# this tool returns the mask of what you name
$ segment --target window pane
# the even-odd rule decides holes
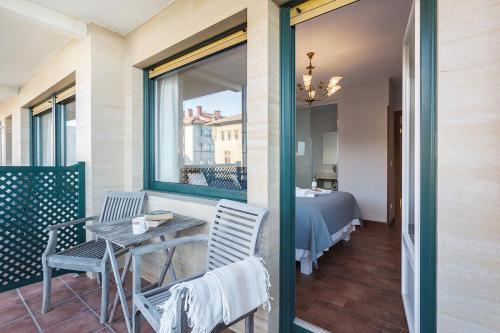
[[[408,131],[409,141],[408,151],[409,157],[408,166],[409,170],[408,185],[408,220],[407,233],[414,244],[415,224],[415,218],[414,220],[415,209],[414,205],[415,199],[415,130],[416,132],[415,123],[415,56],[414,58],[415,50],[415,43],[414,26],[410,33],[410,37],[406,46],[409,57],[408,62],[408,79],[410,87],[409,96],[409,115],[408,119],[409,123]]]
[[[38,119],[37,138],[37,164],[43,166],[50,166],[54,165],[53,154],[53,121],[52,112],[46,112],[36,116],[39,120]]]
[[[64,105],[65,119],[65,135],[66,139],[64,144],[64,148],[66,165],[73,165],[77,162],[76,159],[76,103],[77,102],[73,101]]]
[[[179,183],[242,190],[246,190],[246,149],[245,145],[246,123],[246,46],[243,45],[159,78],[155,80],[155,177],[156,181]],[[242,134],[237,136],[231,134],[236,132]]]

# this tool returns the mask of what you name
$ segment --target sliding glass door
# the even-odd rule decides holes
[[[420,147],[419,143],[420,139],[419,76],[419,34],[416,25],[419,8],[414,3],[409,17],[403,45],[403,162],[402,167],[403,171],[402,190],[403,195],[402,210],[402,295],[409,327],[411,332],[419,332],[419,315],[420,307],[419,293],[420,285],[419,281],[420,267],[420,202],[419,198],[420,192]]]
[[[31,135],[32,165],[41,166],[57,166],[72,165],[76,163],[76,110],[75,87],[73,86],[57,94],[52,95],[52,97],[44,102],[37,105],[32,108]]]
[[[36,148],[34,156],[35,165],[40,166],[51,166],[55,164],[54,147],[54,114],[51,109],[34,116],[33,119],[34,144]]]
[[[59,118],[61,131],[60,136],[61,143],[60,148],[60,157],[61,159],[60,164],[69,166],[74,164],[77,162],[76,157],[76,102],[74,98],[72,98],[59,105]]]
[[[402,280],[401,289],[410,333],[436,332],[436,219],[435,215],[436,125],[436,19],[437,5],[435,0],[414,0],[405,35],[403,46],[403,99],[403,167],[402,231],[401,235],[402,249]],[[296,318],[295,280],[297,266],[295,260],[295,204],[296,135],[295,130],[295,25],[320,13],[325,9],[330,10],[340,4],[346,4],[351,1],[323,1],[309,0],[307,1],[290,1],[281,7],[280,20],[280,127],[280,155],[281,161],[280,180],[280,332],[295,332],[320,331],[322,330]],[[324,320],[337,320],[329,317]],[[297,4],[303,4],[300,9]]]

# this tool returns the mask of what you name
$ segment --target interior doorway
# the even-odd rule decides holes
[[[395,217],[395,221],[396,225],[401,225],[402,221],[402,216],[401,212],[402,204],[402,125],[403,127],[402,118],[402,111],[395,111],[394,113],[395,119],[392,130],[395,138],[394,143],[394,157],[393,162],[395,166],[395,189],[394,191],[396,199],[394,205]]]
[[[404,172],[394,172],[394,184],[393,201],[403,203],[392,206],[394,219],[402,220],[398,228],[384,228],[384,230],[394,233],[395,237],[391,241],[389,234],[379,235],[377,229],[382,223],[389,224],[387,180],[388,155],[381,154],[386,159],[383,165],[385,196],[383,205],[379,206],[381,214],[377,215],[370,205],[366,205],[366,191],[357,191],[354,185],[349,193],[358,203],[360,214],[346,218],[351,222],[336,232],[332,232],[328,227],[323,228],[327,236],[332,239],[328,247],[317,243],[317,236],[321,237],[320,233],[311,232],[315,237],[308,237],[307,228],[297,233],[297,227],[305,224],[298,219],[304,217],[303,211],[308,210],[306,216],[318,216],[317,212],[323,208],[316,209],[297,200],[297,193],[316,196],[318,184],[324,180],[326,170],[317,171],[313,166],[310,172],[305,172],[311,179],[310,186],[306,179],[301,179],[296,171],[307,171],[299,160],[307,156],[308,148],[315,155],[314,142],[308,142],[306,138],[299,138],[305,131],[300,126],[309,126],[310,133],[319,127],[310,127],[313,113],[312,105],[316,102],[314,96],[331,96],[340,90],[336,102],[324,104],[334,104],[337,115],[337,147],[336,166],[331,163],[322,163],[332,168],[328,171],[330,177],[335,177],[338,193],[346,191],[350,181],[359,185],[363,176],[372,175],[370,170],[353,175],[348,173],[354,169],[342,165],[353,155],[361,156],[370,155],[370,150],[364,151],[365,155],[352,152],[353,145],[348,143],[345,134],[366,134],[370,132],[370,125],[363,129],[363,121],[368,121],[375,128],[377,119],[369,119],[373,114],[357,118],[360,130],[347,126],[350,120],[341,114],[347,110],[353,110],[348,116],[356,115],[363,108],[362,101],[370,98],[363,98],[359,88],[352,94],[355,107],[349,108],[346,98],[357,84],[367,84],[369,80],[353,82],[354,74],[339,67],[328,74],[326,80],[319,74],[319,82],[315,83],[309,70],[328,66],[328,62],[320,60],[316,50],[309,49],[300,49],[300,25],[304,22],[309,23],[318,18],[328,17],[329,13],[336,14],[369,4],[376,7],[367,11],[368,15],[380,16],[385,12],[390,12],[403,1],[384,8],[383,3],[391,0],[369,1],[325,1],[309,0],[297,5],[283,8],[281,14],[281,78],[282,82],[281,101],[282,112],[281,116],[282,132],[281,145],[282,149],[281,190],[281,286],[280,291],[281,331],[288,332],[287,326],[293,330],[318,332],[327,331],[341,332],[346,331],[367,332],[379,329],[392,330],[398,327],[400,331],[420,332],[422,317],[431,318],[436,315],[427,309],[420,311],[420,304],[423,284],[429,286],[435,274],[435,267],[430,266],[420,269],[421,253],[431,260],[435,253],[427,248],[423,251],[420,243],[430,242],[436,234],[426,234],[426,237],[420,237],[421,230],[435,230],[435,220],[429,217],[421,228],[420,212],[427,210],[433,202],[425,198],[426,208],[420,205],[420,169],[435,165],[433,146],[423,147],[419,145],[421,138],[420,129],[429,130],[433,127],[419,127],[420,117],[420,99],[432,98],[431,89],[420,95],[418,90],[426,84],[418,84],[422,70],[419,57],[420,46],[426,44],[420,40],[419,26],[414,27],[413,40],[408,44],[407,23],[411,21],[418,23],[424,18],[419,16],[421,8],[425,8],[427,17],[434,17],[436,8],[416,0],[414,9],[410,11],[413,1],[408,1],[407,11],[403,17],[398,50],[399,63],[405,62],[405,70],[400,75],[400,91],[408,91],[408,75],[410,66],[414,75],[411,80],[415,89],[412,94],[400,98],[402,106],[389,108],[394,112],[394,121],[402,119],[402,134],[406,136],[402,141],[394,142],[394,166],[396,171],[399,163]],[[369,285],[370,271],[360,272],[359,268],[375,267],[380,258],[375,258],[368,253],[381,255],[384,251],[395,255],[397,264],[396,279],[382,275],[377,277],[380,289]],[[399,301],[397,308],[385,309],[379,305],[391,297],[383,294],[392,282],[392,291]],[[413,262],[402,263],[409,255],[403,239],[413,236]],[[388,101],[383,110],[381,120],[385,134],[390,133],[386,116]],[[299,76],[297,64],[299,56],[305,58],[303,54],[307,55],[307,62]],[[322,29],[332,35],[339,31],[348,34],[350,29],[338,26],[336,30]],[[353,264],[363,251],[367,254],[366,261],[358,266]],[[396,245],[395,249],[381,246],[380,238],[388,238],[388,244]],[[307,42],[320,38],[324,33],[308,34]],[[387,42],[383,33],[376,38],[369,38],[370,41]],[[415,55],[414,63],[409,63],[405,58],[409,51]],[[422,59],[434,61],[436,55],[429,51]],[[363,14],[359,11],[345,21],[350,23]],[[314,246],[305,249],[300,246],[308,242],[315,241]],[[427,157],[430,152],[433,158],[423,161],[420,157],[422,151]],[[330,43],[334,45],[336,50],[342,49],[342,42]],[[399,312],[401,321],[394,322],[394,312]],[[309,109],[309,116],[297,113],[302,109]],[[387,136],[382,139],[382,145],[387,149],[388,145]],[[345,87],[333,89],[340,82],[339,76]],[[357,24],[353,30],[358,32],[363,24]],[[413,118],[408,112],[410,103],[413,109]],[[297,234],[306,237],[306,242],[297,238]],[[431,273],[423,279],[421,278],[424,271]],[[426,111],[433,116],[435,110],[431,108]],[[366,147],[372,147],[373,141],[367,141]],[[305,184],[304,188],[294,188],[298,184]],[[372,25],[370,30],[375,30],[380,25]],[[434,32],[430,30],[425,32],[431,37]],[[327,61],[334,62],[338,59],[331,57]],[[409,44],[416,46],[411,50],[407,49]],[[372,87],[365,90],[372,92],[377,90]],[[367,296],[374,296],[369,304]],[[327,156],[322,146],[323,159]],[[346,37],[347,42],[352,42],[353,38]],[[401,53],[404,40],[406,49]],[[323,134],[323,145],[325,141],[326,130]],[[368,66],[378,69],[384,66]],[[369,246],[368,238],[374,242]],[[306,101],[306,107],[299,105]],[[426,174],[426,181],[432,174]],[[336,192],[333,187],[327,191]],[[375,215],[377,219],[366,218]],[[312,84],[317,89],[309,89]],[[374,53],[366,52],[375,58]],[[411,136],[410,127],[415,135]],[[308,220],[310,226],[315,224]],[[403,112],[395,113],[403,108]],[[354,282],[361,284],[356,287]],[[311,64],[311,59],[317,60]],[[310,122],[304,121],[304,116]],[[407,186],[413,182],[413,187]],[[302,93],[301,100],[298,92]],[[361,245],[358,250],[354,247]],[[433,68],[426,68],[427,72]],[[299,253],[298,250],[307,250]],[[397,159],[397,155],[403,158]]]

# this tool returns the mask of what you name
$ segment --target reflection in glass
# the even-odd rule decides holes
[[[329,190],[337,190],[338,185],[337,169],[338,159],[337,104],[329,104],[312,107],[304,107],[296,110],[296,159],[295,170],[296,174],[295,178],[296,186],[303,189],[311,188],[313,180],[317,183],[317,187]]]
[[[155,180],[159,181],[242,190],[246,189],[246,146],[245,142],[246,126],[246,46],[244,45],[155,79]]]
[[[407,233],[414,244],[415,224],[414,212],[415,192],[415,116],[415,40],[414,25],[409,33],[409,37],[406,45],[409,63],[408,68],[409,95],[408,132],[409,143],[408,146],[408,159],[409,177],[407,177],[408,185],[407,215],[408,217]]]
[[[63,143],[64,147],[65,165],[72,165],[76,163],[76,107],[75,109],[76,104],[75,101],[72,101],[63,105],[64,119],[64,124],[65,140]]]
[[[46,112],[42,113],[35,116],[36,135],[35,140],[36,148],[36,153],[35,157],[37,165],[44,166],[50,166],[54,165],[53,146],[53,115],[51,111]]]

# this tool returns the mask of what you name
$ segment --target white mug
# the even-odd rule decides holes
[[[148,221],[146,221],[144,217],[136,217],[132,219],[132,228],[133,234],[142,234],[146,232],[149,228]]]

